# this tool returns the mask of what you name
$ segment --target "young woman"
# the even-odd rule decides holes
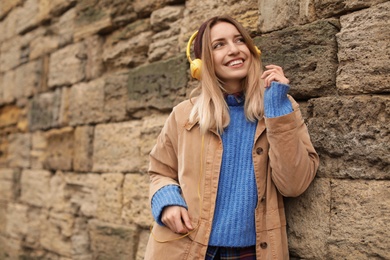
[[[195,76],[201,81],[197,90],[199,95],[181,103],[175,107],[166,122],[150,155],[150,193],[152,212],[156,222],[152,230],[145,254],[145,259],[161,260],[206,259],[289,259],[283,196],[297,196],[305,191],[315,176],[320,161],[312,145],[297,103],[288,95],[289,83],[281,68],[275,65],[268,65],[263,73],[258,49],[253,45],[252,40],[241,24],[227,16],[212,17],[201,25],[194,43],[195,57],[201,60],[200,74]]]

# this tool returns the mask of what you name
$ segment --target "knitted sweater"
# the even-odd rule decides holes
[[[257,202],[257,192],[252,159],[252,149],[256,127],[256,123],[247,121],[244,112],[244,99],[231,95],[227,95],[226,100],[229,107],[229,111],[231,120],[229,125],[221,136],[223,145],[223,155],[213,223],[209,244],[214,246],[237,247],[241,247],[254,245],[256,241],[254,220],[255,220],[254,212]],[[287,97],[289,86],[276,82],[272,82],[271,86],[265,90],[264,97],[264,112],[266,117],[271,118],[285,115],[293,111],[291,103]],[[164,225],[161,221],[161,214],[165,206],[171,206],[175,205],[188,208],[181,194],[180,187],[173,185],[169,185],[162,188],[155,193],[152,199],[152,213],[157,223]]]

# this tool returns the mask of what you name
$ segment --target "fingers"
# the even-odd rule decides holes
[[[164,209],[162,213],[161,221],[170,229],[174,232],[176,233],[183,234],[187,233],[194,228],[191,226],[190,218],[186,209],[182,207],[178,206],[169,206]]]
[[[267,65],[266,68],[261,77],[265,82],[265,87],[269,87],[270,86],[272,81],[276,81],[285,84],[289,84],[289,80],[285,77],[283,70],[280,66],[274,65]]]

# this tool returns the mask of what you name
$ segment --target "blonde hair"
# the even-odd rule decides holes
[[[242,87],[245,97],[245,102],[244,109],[247,120],[251,121],[260,120],[263,116],[263,81],[261,80],[262,68],[260,58],[254,45],[252,39],[243,26],[232,18],[228,16],[221,16],[211,18],[203,24],[204,30],[203,34],[197,37],[202,37],[201,42],[201,53],[202,67],[200,84],[191,93],[191,97],[200,91],[199,96],[195,99],[193,108],[190,114],[190,121],[193,122],[199,121],[200,129],[203,134],[209,130],[214,129],[219,133],[223,133],[223,129],[229,125],[230,121],[228,106],[224,97],[224,92],[223,83],[216,75],[214,69],[214,62],[212,52],[210,32],[211,28],[218,23],[222,22],[226,22],[235,26],[242,36],[247,46],[251,53],[252,57],[247,76],[242,80]]]

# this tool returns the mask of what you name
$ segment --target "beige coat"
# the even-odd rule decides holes
[[[190,124],[188,120],[192,105],[190,101],[185,101],[174,108],[166,122],[150,155],[150,197],[163,186],[171,184],[180,186],[185,200],[187,204],[192,223],[195,228],[188,236],[182,237],[178,234],[172,232],[167,228],[154,224],[145,254],[145,259],[160,260],[167,260],[204,259],[212,226],[223,149],[221,137],[213,130],[204,135],[203,141],[197,124]],[[256,210],[256,251],[257,259],[289,259],[286,230],[286,222],[283,201],[283,196],[296,197],[306,190],[315,176],[319,162],[319,158],[312,145],[308,132],[301,115],[298,104],[290,97],[295,111],[290,114],[275,118],[266,118],[259,121],[257,125],[252,153],[258,193],[258,204]]]

